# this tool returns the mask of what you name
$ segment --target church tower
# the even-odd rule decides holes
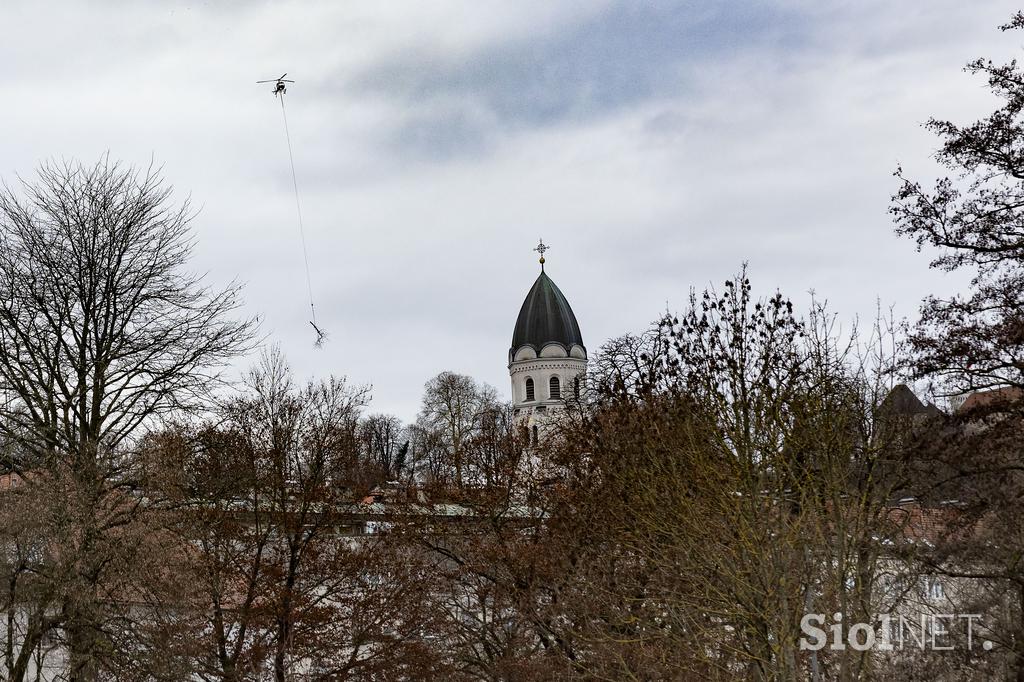
[[[524,300],[514,330],[509,356],[509,366],[514,414],[532,427],[551,411],[563,407],[566,400],[579,395],[582,390],[587,361],[587,354],[576,318],[566,298],[544,270],[544,252],[549,249],[542,241],[536,249],[540,254],[541,272]]]

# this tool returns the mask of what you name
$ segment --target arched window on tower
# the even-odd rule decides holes
[[[580,378],[578,375],[573,378],[573,390],[575,399],[580,400]]]
[[[560,388],[560,382],[558,376],[551,376],[549,383],[549,399],[561,399]]]
[[[527,402],[535,400],[535,395],[534,382],[531,377],[527,377],[525,381],[525,399]]]
[[[539,441],[538,425],[532,425],[532,444],[537,445]]]

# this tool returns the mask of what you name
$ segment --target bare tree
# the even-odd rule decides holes
[[[52,569],[59,604],[57,617],[69,647],[68,680],[95,680],[104,664],[107,610],[100,587],[111,570],[127,568],[111,534],[132,521],[139,505],[132,501],[127,447],[145,425],[174,410],[193,405],[215,385],[224,362],[246,348],[253,335],[253,323],[231,319],[239,304],[239,288],[214,291],[186,269],[191,249],[189,205],[173,205],[170,192],[154,169],[139,171],[104,160],[90,167],[75,163],[42,165],[35,180],[0,192],[0,430],[23,454],[13,465],[16,472],[30,472],[65,491],[63,514],[52,519],[51,537],[60,544],[59,565]]]
[[[424,454],[435,461],[428,466],[444,481],[462,486],[468,473],[465,460],[469,439],[480,429],[482,419],[497,406],[497,394],[494,388],[486,384],[480,385],[471,377],[450,372],[443,372],[426,383],[421,410],[416,423],[424,433],[423,443],[431,443],[432,447]]]
[[[935,380],[947,395],[998,387],[970,404],[944,424],[919,438],[917,455],[921,469],[912,493],[932,506],[955,502],[957,515],[947,518],[946,529],[927,546],[914,548],[924,571],[975,584],[976,609],[987,614],[996,648],[989,660],[1003,654],[1016,679],[1024,681],[1024,569],[1020,562],[1024,546],[1020,444],[1024,436],[1024,404],[1020,399],[1024,383],[1024,71],[1016,59],[1002,65],[981,57],[967,64],[965,71],[983,77],[999,106],[984,118],[965,124],[934,118],[925,125],[942,143],[935,157],[950,175],[937,179],[930,188],[896,170],[902,184],[891,205],[897,231],[936,253],[930,266],[945,271],[967,271],[973,276],[965,295],[926,298],[911,338],[914,354],[911,365],[919,376]],[[1024,30],[1024,13],[1017,12],[1000,30]]]
[[[6,680],[25,680],[31,665],[44,657],[43,644],[61,620],[56,614],[59,594],[56,588],[59,581],[50,573],[57,564],[51,535],[45,521],[54,511],[55,489],[41,482],[27,486],[22,477],[12,472],[3,477],[0,493],[5,497],[0,509],[0,541],[4,548],[0,569],[5,584],[1,602],[4,612],[3,634],[3,657]]]
[[[938,251],[931,265],[943,271],[966,270],[974,276],[967,296],[929,297],[923,304],[921,317],[912,339],[916,353],[915,366],[921,375],[939,378],[951,392],[1011,384],[1024,388],[1024,122],[1021,111],[1024,100],[1024,73],[1015,61],[1001,65],[980,58],[967,65],[966,71],[984,76],[1001,106],[984,119],[965,125],[933,118],[925,126],[943,142],[935,158],[955,176],[940,178],[930,190],[896,170],[902,185],[891,206],[898,232]],[[1002,31],[1024,29],[1024,13],[1017,13]]]
[[[192,548],[190,573],[199,593],[179,620],[193,620],[193,667],[203,679],[235,681],[271,676],[279,681],[306,674],[314,679],[371,679],[404,671],[412,678],[421,661],[433,660],[416,635],[428,622],[425,577],[419,558],[391,541],[384,514],[373,520],[360,492],[350,486],[353,467],[359,467],[358,417],[369,392],[334,378],[297,387],[281,354],[272,350],[248,376],[245,393],[223,406],[217,420],[182,430],[187,445],[176,487],[181,501],[177,527],[181,546]]]
[[[357,430],[357,435],[360,445],[362,457],[362,464],[373,483],[377,484],[398,479],[403,475],[409,448],[409,444],[401,421],[393,415],[371,414],[361,420]]]
[[[890,493],[901,483],[898,441],[875,436],[875,409],[886,394],[891,357],[865,358],[861,353],[881,350],[877,334],[860,344],[842,340],[819,307],[801,321],[783,296],[756,301],[743,273],[726,284],[724,292],[694,296],[683,315],[665,317],[642,343],[616,341],[598,356],[598,367],[612,381],[598,381],[589,414],[563,432],[563,451],[544,453],[562,465],[557,503],[545,507],[545,524],[553,543],[540,551],[561,569],[545,576],[548,589],[556,588],[558,611],[547,618],[560,626],[559,641],[572,643],[571,670],[605,679],[692,678],[709,679],[860,679],[870,676],[874,660],[857,652],[818,657],[799,652],[800,619],[807,611],[841,612],[847,619],[870,620],[875,612],[874,578],[881,555],[900,529],[889,522]]]
[[[611,339],[603,344],[599,351],[591,360],[588,367],[588,380],[598,392],[609,394],[615,391],[632,390],[652,382],[658,374],[658,362],[670,349],[664,345],[668,341],[657,324],[639,334],[628,334]]]

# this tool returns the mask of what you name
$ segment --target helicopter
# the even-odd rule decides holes
[[[284,73],[281,77],[275,79],[271,79],[256,81],[260,84],[265,83],[275,83],[273,91],[275,97],[286,94],[287,91],[285,83],[293,83],[293,80],[286,80],[285,77],[288,73]]]

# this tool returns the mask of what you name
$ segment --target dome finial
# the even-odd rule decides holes
[[[540,253],[539,262],[541,266],[542,272],[544,271],[544,265],[545,261],[544,254],[550,247],[544,244],[542,237],[538,246],[533,250]]]

